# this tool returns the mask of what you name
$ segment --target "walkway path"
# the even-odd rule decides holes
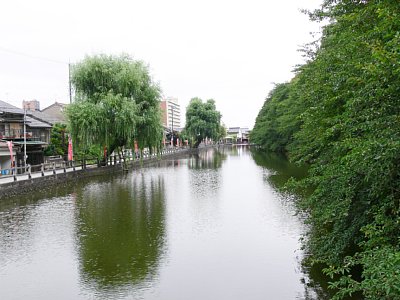
[[[10,175],[5,175],[7,176],[2,175],[4,176],[0,176],[0,186],[3,184],[14,182],[14,176]],[[30,179],[28,174],[18,174],[17,177],[17,181],[29,180]],[[31,178],[36,178],[43,177],[41,172],[36,172],[31,174]],[[53,170],[48,170],[44,171],[44,176],[49,176],[54,175]],[[60,174],[64,173],[64,169],[57,169],[55,170],[56,174]],[[65,169],[65,172],[74,172],[74,169],[71,167]],[[75,167],[75,171],[82,170],[82,166]],[[94,166],[89,166],[92,167]]]

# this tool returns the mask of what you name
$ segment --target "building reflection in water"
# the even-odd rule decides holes
[[[85,189],[77,194],[77,231],[76,229],[79,262],[81,277],[86,288],[102,293],[121,290],[134,286],[149,283],[154,276],[156,276],[160,259],[164,250],[165,238],[165,188],[162,176],[154,176],[142,173],[131,173],[123,179],[119,178],[106,183],[88,185]]]

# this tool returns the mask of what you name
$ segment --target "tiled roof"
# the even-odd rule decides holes
[[[20,114],[24,114],[24,111],[21,109],[14,106],[10,104],[0,100],[0,112],[2,111],[4,112]]]
[[[31,116],[27,115],[26,118],[26,122],[29,127],[34,128],[50,128],[53,126],[49,124],[36,119],[37,118],[32,118]]]
[[[27,113],[35,118],[43,121],[50,124],[50,125],[54,125],[56,123],[63,123],[63,121],[53,116],[51,116],[43,112],[39,111],[28,111]]]
[[[62,103],[56,102],[47,107],[41,110],[44,111],[54,106],[65,107],[69,104]]]
[[[50,128],[52,127],[52,123],[45,120],[45,117],[38,117],[36,113],[31,111],[27,111],[27,113],[26,122],[29,127],[36,128]],[[0,101],[0,112],[14,113],[15,114],[24,115],[24,110],[16,107],[10,104],[3,101]],[[46,117],[48,115],[42,114]]]

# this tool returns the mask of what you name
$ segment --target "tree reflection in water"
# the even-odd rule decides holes
[[[163,177],[140,173],[133,173],[124,179],[116,179],[106,183],[89,185],[77,195],[77,232],[81,277],[88,288],[94,288],[99,292],[103,292],[143,284],[156,274],[160,259],[163,252],[165,235],[165,189]]]
[[[278,190],[284,190],[285,185],[290,178],[301,179],[307,175],[308,167],[304,166],[300,167],[290,162],[285,156],[270,152],[266,152],[256,149],[252,149],[251,152],[253,158],[257,165],[262,166],[265,170],[264,179],[276,189]],[[309,300],[324,300],[331,299],[334,292],[328,289],[328,282],[330,279],[322,273],[323,266],[319,265],[309,266],[305,260],[299,263],[301,264],[301,270],[305,275],[301,280],[304,286],[304,299]],[[288,200],[292,204],[294,198],[288,195],[289,196]],[[301,193],[306,195],[310,191],[301,191]],[[305,253],[305,257],[307,257],[307,253]],[[345,298],[349,300],[353,298]],[[301,217],[302,213],[298,215]]]
[[[268,173],[266,174],[265,179],[277,189],[281,189],[287,182],[291,177],[298,179],[304,178],[306,176],[308,168],[305,166],[301,167],[297,166],[289,161],[284,155],[280,155],[276,153],[267,152],[263,152],[256,149],[252,149],[251,152],[253,158],[257,165],[267,169]]]
[[[223,162],[227,159],[227,154],[223,151],[217,150],[214,148],[204,150],[200,151],[196,154],[192,155],[189,160],[189,168],[192,169],[217,169],[221,167]]]

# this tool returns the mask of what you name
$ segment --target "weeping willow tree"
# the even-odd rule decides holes
[[[109,155],[114,151],[119,151],[124,147],[133,148],[133,140],[137,140],[140,149],[149,148],[155,148],[161,144],[162,136],[161,116],[159,107],[160,89],[152,80],[147,67],[143,62],[134,60],[128,55],[113,56],[109,55],[86,56],[83,61],[75,65],[72,70],[71,82],[75,90],[75,102],[68,107],[67,112],[70,128],[74,142],[81,149],[87,149],[92,146],[107,147]]]
[[[203,103],[202,99],[196,97],[191,99],[186,111],[186,121],[185,132],[194,142],[193,148],[196,148],[200,145],[201,141],[206,138],[210,138],[214,140],[218,140],[224,132],[221,123],[221,114],[218,110],[217,112],[215,102],[212,98]]]

